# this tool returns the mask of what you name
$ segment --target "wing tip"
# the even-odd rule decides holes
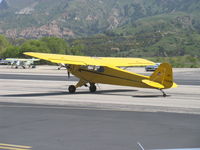
[[[32,54],[34,52],[23,52],[23,54],[28,55]]]

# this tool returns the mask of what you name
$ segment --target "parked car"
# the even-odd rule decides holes
[[[148,71],[154,71],[158,68],[161,63],[157,63],[154,65],[150,65],[145,67],[145,70]]]
[[[2,59],[0,59],[0,65],[8,65],[10,62],[6,60]]]

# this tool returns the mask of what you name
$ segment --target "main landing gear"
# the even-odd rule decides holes
[[[91,93],[92,93],[96,92],[96,88],[95,84],[90,84],[90,85],[89,89]]]
[[[96,86],[94,83],[90,83],[89,89],[91,93],[97,92],[96,91],[97,87]],[[69,93],[75,93],[76,91],[76,89],[77,87],[73,85],[70,85],[68,89]],[[85,83],[84,86],[86,85]]]
[[[73,85],[70,85],[68,89],[69,93],[75,93],[76,89],[77,88]]]

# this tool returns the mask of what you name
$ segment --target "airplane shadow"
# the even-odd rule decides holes
[[[167,95],[164,97],[163,96],[162,94],[158,95],[135,95],[131,97],[142,98],[150,98],[163,97],[163,98],[168,97],[172,96],[171,95]]]
[[[73,94],[63,91],[50,92],[42,93],[35,93],[19,94],[14,94],[0,95],[2,97],[36,97],[47,96],[51,96],[68,95],[73,95],[88,94],[105,95],[109,95],[122,96],[126,96],[138,98],[150,98],[163,97],[163,95],[162,94],[158,95],[136,95],[128,93],[125,92],[137,92],[138,90],[121,89],[117,89],[115,90],[103,90],[97,91],[94,93],[92,93],[88,91],[79,91]],[[169,95],[165,96],[167,97],[171,96]]]
[[[125,96],[129,96],[131,95],[127,95],[126,92],[135,92],[139,90],[134,90],[122,89],[118,89],[116,90],[100,90],[95,92],[94,94],[109,95],[118,95]]]
[[[20,94],[14,94],[0,95],[2,97],[34,97],[47,96],[51,96],[66,95],[72,95],[71,93],[60,91],[62,92],[52,92],[40,93],[36,93]],[[108,95],[114,95],[129,96],[133,96],[131,95],[121,94],[117,92],[133,92],[138,90],[132,90],[118,89],[116,90],[105,90],[97,91],[94,93],[92,93],[88,91],[79,91],[75,93],[74,94],[74,95],[87,94],[93,94]]]
[[[149,95],[151,94],[147,95],[140,95],[128,94],[125,92],[136,92],[139,90],[130,90],[121,89],[117,90],[103,90],[95,92],[94,94],[109,95],[123,96],[127,96],[139,98],[150,98],[163,97],[163,96],[162,94],[156,95]],[[171,95],[167,95],[164,97],[168,97]],[[116,93],[118,92],[123,92],[121,93]],[[89,91],[88,93],[90,93]]]
[[[47,93],[37,93],[23,94],[14,94],[0,95],[3,97],[33,97],[48,96],[63,95],[69,94],[66,92],[49,92]]]

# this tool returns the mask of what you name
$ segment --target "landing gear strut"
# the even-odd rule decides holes
[[[165,92],[161,89],[158,89],[163,93],[163,97],[166,97],[167,96]]]

